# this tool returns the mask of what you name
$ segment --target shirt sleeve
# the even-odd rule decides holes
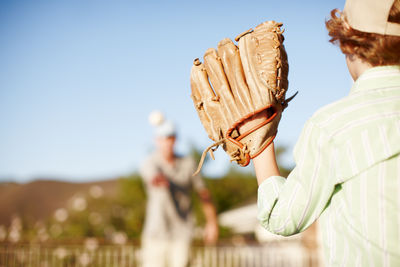
[[[334,154],[320,129],[310,121],[306,123],[294,151],[294,155],[296,166],[286,179],[279,176],[274,176],[270,177],[260,184],[258,191],[258,219],[263,227],[276,234],[287,236],[295,234],[303,231],[315,221],[323,211],[329,202],[335,188],[334,179],[334,165],[332,158]]]

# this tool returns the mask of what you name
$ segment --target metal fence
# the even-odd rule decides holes
[[[133,246],[102,246],[92,249],[88,249],[83,246],[57,246],[53,247],[37,245],[0,245],[0,267],[90,267],[127,267],[140,266],[140,248]],[[301,267],[318,267],[318,256],[300,247],[280,246],[221,246],[216,247],[193,247],[190,267]]]

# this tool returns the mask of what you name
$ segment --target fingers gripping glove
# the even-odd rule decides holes
[[[286,100],[285,96],[288,86],[288,67],[287,56],[283,43],[284,39],[281,28],[282,24],[274,21],[267,21],[235,38],[238,43],[237,47],[228,37],[219,42],[217,50],[210,48],[204,53],[204,64],[195,59],[191,72],[191,96],[200,119],[209,137],[215,142],[205,150],[196,173],[200,170],[206,154],[209,150],[212,157],[212,152],[221,145],[232,161],[236,161],[240,166],[247,166],[250,160],[262,152],[273,140],[276,134],[282,111],[293,97]],[[244,132],[239,132],[239,128],[247,121],[262,116],[262,121],[252,128]]]

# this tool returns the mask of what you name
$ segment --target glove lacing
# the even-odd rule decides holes
[[[210,155],[213,160],[215,159],[213,152],[217,150],[219,146],[225,142],[226,142],[226,138],[222,138],[211,145],[204,150],[201,157],[200,162],[199,162],[197,170],[193,173],[193,176],[197,175],[200,171],[203,165],[205,158],[207,154],[207,152],[210,152]]]

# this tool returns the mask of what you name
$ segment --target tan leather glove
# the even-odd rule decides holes
[[[276,135],[282,111],[293,97],[286,100],[285,96],[288,86],[288,67],[287,56],[283,43],[284,39],[281,28],[282,24],[274,21],[267,21],[235,38],[238,43],[237,47],[228,37],[219,42],[217,50],[210,48],[204,53],[204,64],[199,59],[195,59],[191,72],[191,96],[200,119],[208,135],[215,143],[205,150],[197,172],[199,171],[207,151],[212,153],[220,144],[232,160],[242,166],[247,166],[252,158],[256,157],[260,153],[271,143]],[[264,118],[256,126],[244,132],[239,132],[239,128],[247,121],[260,116]]]

